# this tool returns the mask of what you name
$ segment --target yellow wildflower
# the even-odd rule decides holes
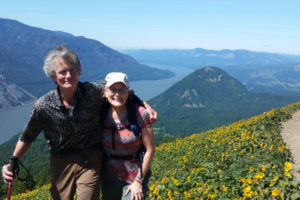
[[[273,190],[272,191],[272,196],[275,197],[280,197],[280,195],[281,195],[279,190],[276,188]]]
[[[253,191],[252,191],[250,186],[249,186],[245,188],[243,194],[243,196],[247,197],[252,198],[253,194]]]

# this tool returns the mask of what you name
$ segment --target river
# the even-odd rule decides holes
[[[166,69],[172,71],[176,74],[173,78],[159,80],[149,81],[131,81],[130,86],[140,98],[144,100],[148,100],[154,97],[163,92],[176,82],[180,80],[187,75],[193,71],[183,67],[178,67],[144,63],[149,66],[161,69]],[[0,111],[0,144],[10,139],[14,135],[20,132],[24,127],[30,116],[30,112],[32,108],[32,105],[29,105],[21,107]]]

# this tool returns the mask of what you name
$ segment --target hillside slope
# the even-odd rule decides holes
[[[28,104],[26,103],[30,103],[36,99],[35,97],[25,90],[15,84],[11,84],[6,81],[3,75],[0,74],[0,110],[4,108],[8,108],[12,106],[22,106]]]
[[[163,144],[156,149],[156,154],[152,167],[153,173],[149,196],[154,199],[158,198],[165,199],[254,199],[260,200],[271,199],[291,199],[295,200],[300,198],[300,185],[291,174],[292,169],[291,165],[292,158],[290,153],[280,135],[281,126],[281,122],[288,120],[293,112],[300,109],[300,103],[298,103],[278,109],[274,109],[261,115],[255,116],[246,120],[241,120],[227,126],[223,126],[215,129],[178,139],[175,142]]]
[[[300,108],[300,103],[296,103],[279,109],[275,109],[260,115],[245,120],[241,120],[227,126],[224,126],[205,132],[194,134],[188,137],[180,138],[173,142],[165,143],[156,148],[156,153],[151,167],[152,173],[150,184],[149,199],[248,199],[255,199],[259,200],[272,199],[287,199],[296,200],[300,198],[300,184],[290,174],[292,170],[291,163],[292,158],[289,150],[280,136],[281,123],[291,118],[291,114]],[[34,199],[45,199],[49,197],[49,192],[50,184],[38,188],[32,191],[15,196],[12,199],[21,197],[25,200]]]

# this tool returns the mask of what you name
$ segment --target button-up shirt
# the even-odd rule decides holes
[[[59,93],[59,87],[51,91],[37,100],[33,107],[30,119],[19,139],[24,142],[33,142],[42,130],[47,141],[49,141],[50,147],[50,152],[54,154],[60,152],[85,149],[100,143],[102,128],[100,121],[100,114],[103,103],[103,88],[99,85],[94,84],[87,82],[83,83],[79,82],[75,95],[75,103],[73,108],[66,108],[62,102]]]

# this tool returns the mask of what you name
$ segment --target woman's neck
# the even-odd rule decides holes
[[[126,106],[117,107],[111,106],[111,113],[112,117],[115,122],[121,122],[122,116],[123,118],[125,111],[126,113]]]

